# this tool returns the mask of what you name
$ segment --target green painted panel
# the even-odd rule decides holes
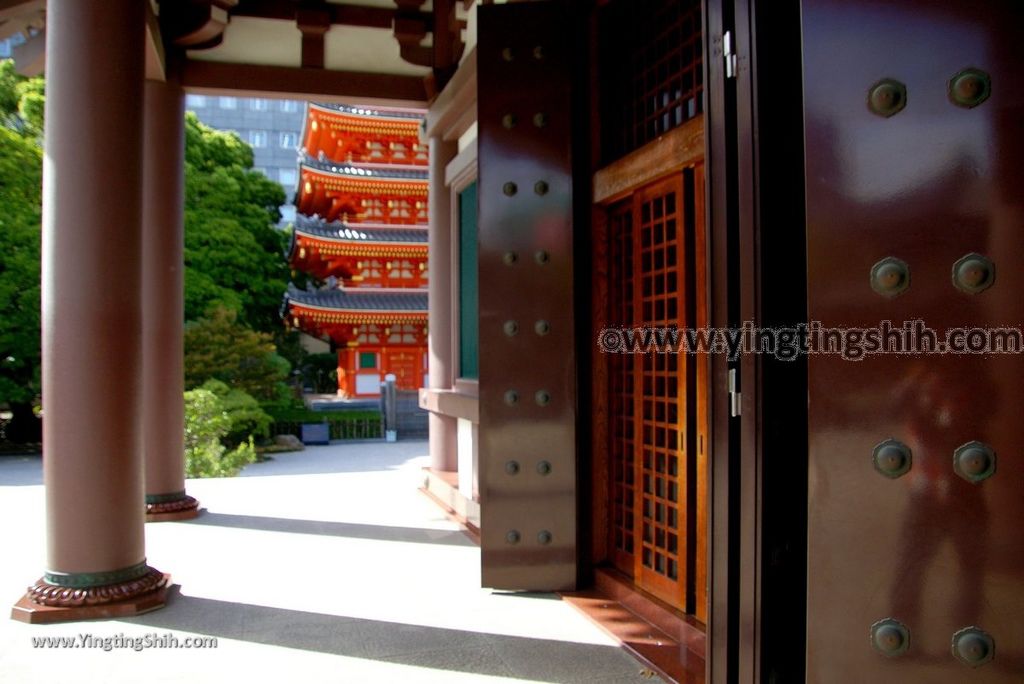
[[[478,218],[477,185],[475,181],[459,194],[459,265],[459,377],[477,379],[479,375],[478,272]]]

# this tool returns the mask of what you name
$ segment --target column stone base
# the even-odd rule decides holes
[[[43,624],[94,619],[107,619],[136,616],[165,606],[167,592],[170,585],[170,575],[149,567],[149,572],[141,578],[116,584],[85,588],[70,588],[51,584],[44,579],[38,580],[14,606],[11,613],[12,619],[31,624]]]
[[[146,508],[146,522],[180,521],[196,518],[199,514],[199,502],[193,497],[186,495],[182,492],[177,498],[167,500],[164,495],[151,496],[147,495]]]

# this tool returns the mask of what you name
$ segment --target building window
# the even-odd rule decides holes
[[[279,182],[286,187],[291,187],[295,186],[297,179],[297,171],[293,168],[281,168],[279,171]]]
[[[249,144],[255,148],[262,148],[267,146],[267,132],[260,130],[249,131]]]
[[[376,352],[359,352],[359,370],[376,369],[377,367],[377,356]]]
[[[288,149],[296,147],[298,142],[297,133],[291,132],[282,132],[280,135],[280,147]]]
[[[296,207],[293,205],[282,205],[279,209],[282,218],[282,222],[293,223],[296,219]]]
[[[207,104],[207,98],[203,95],[194,95],[190,94],[186,96],[186,107],[191,108],[204,108]]]
[[[458,259],[459,305],[458,317],[459,329],[459,377],[476,380],[479,376],[478,287],[478,277],[477,258],[478,254],[477,215],[477,185],[475,181],[459,193],[458,243],[459,247]]]
[[[237,99],[234,97],[219,97],[218,105],[222,109],[237,109]]]
[[[283,112],[298,112],[298,102],[293,100],[284,100],[280,102],[280,110]]]
[[[254,172],[259,173],[265,176],[267,176],[267,169],[263,167],[254,167],[253,170]]]
[[[254,111],[267,111],[269,108],[269,100],[262,98],[252,98],[250,101],[250,109]]]

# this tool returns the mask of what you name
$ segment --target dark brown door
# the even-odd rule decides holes
[[[1024,326],[1024,176],[1020,160],[1024,154],[1024,13],[1018,1],[879,2],[872,0],[804,0],[803,9],[809,312],[812,321],[845,329],[920,320],[943,336],[952,327]],[[1021,354],[949,353],[922,355],[879,354],[854,362],[835,355],[815,355],[809,363],[809,469],[807,679],[812,682],[1024,682],[1024,420],[1024,358]]]
[[[575,588],[577,579],[576,350],[574,304],[572,132],[572,34],[582,24],[569,21],[570,3],[538,2],[480,6],[477,50],[479,135],[479,319],[480,361],[479,407],[482,580],[485,586],[504,589],[562,590]]]

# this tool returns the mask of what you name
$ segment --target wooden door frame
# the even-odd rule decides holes
[[[737,327],[750,320],[764,326],[799,323],[806,318],[806,227],[803,215],[802,67],[798,0],[757,4],[757,0],[705,0],[704,32],[708,53],[705,70],[708,153],[707,182],[712,325],[717,328]],[[710,610],[708,634],[707,682],[755,683],[780,675],[780,681],[803,681],[806,625],[806,545],[807,501],[806,358],[786,366],[748,353],[732,364],[723,354],[712,357],[711,399],[712,451],[710,478]],[[738,371],[739,415],[731,415],[730,370]],[[727,75],[723,48],[725,31],[730,32],[735,61],[734,71]],[[785,450],[787,461],[764,457]]]

